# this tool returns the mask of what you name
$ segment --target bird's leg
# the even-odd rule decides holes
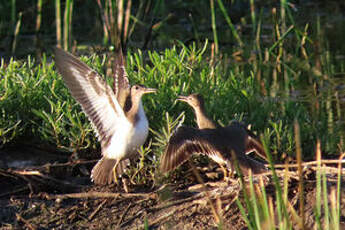
[[[122,160],[118,160],[115,165],[113,169],[113,174],[115,183],[118,185],[119,183],[118,177],[119,175],[117,175],[117,168],[119,167],[123,167],[123,165],[119,164],[121,161]],[[123,183],[123,187],[126,193],[129,193],[128,183],[128,179],[120,175],[121,177],[122,183]]]
[[[117,160],[115,166],[113,167],[113,171],[114,181],[118,186],[117,174],[116,170],[117,170],[118,165],[120,161],[121,160]]]

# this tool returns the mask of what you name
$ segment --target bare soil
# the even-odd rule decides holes
[[[129,183],[129,193],[125,192],[122,182],[118,185],[98,186],[91,183],[88,176],[82,174],[94,165],[94,161],[78,161],[74,162],[47,164],[42,167],[16,170],[10,169],[0,170],[0,229],[220,229],[248,229],[243,219],[235,199],[239,199],[244,206],[243,187],[238,179],[225,181],[217,175],[219,169],[213,168],[210,173],[201,168],[198,169],[204,180],[203,184],[198,183],[191,170],[184,171],[184,174],[177,173],[159,184],[150,183],[133,185]],[[316,191],[315,172],[305,173],[305,206],[306,224],[308,228],[313,228],[315,224],[315,218],[314,214]],[[299,210],[298,184],[296,179],[290,178],[288,198],[295,210]],[[258,177],[254,178],[257,185],[264,186],[268,195],[274,199],[276,191],[270,176],[261,181]],[[345,227],[345,190],[342,190],[341,215],[342,227]],[[329,192],[336,184],[330,176],[328,187]],[[216,175],[212,180],[211,175]]]

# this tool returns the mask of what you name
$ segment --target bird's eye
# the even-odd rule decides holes
[[[139,86],[135,86],[135,89],[138,90],[139,90]]]

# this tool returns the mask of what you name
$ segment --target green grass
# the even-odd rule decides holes
[[[194,125],[192,110],[184,104],[174,102],[178,95],[198,92],[205,96],[208,112],[215,120],[224,125],[235,119],[252,124],[253,130],[264,135],[270,139],[272,155],[278,155],[284,152],[288,154],[294,155],[293,122],[297,118],[301,128],[301,142],[305,157],[312,157],[313,149],[317,138],[321,139],[321,147],[330,154],[337,154],[341,137],[335,116],[337,107],[330,106],[329,103],[333,104],[333,92],[329,90],[319,93],[315,99],[310,95],[293,100],[280,89],[287,87],[292,91],[299,83],[294,73],[298,71],[302,81],[303,70],[296,64],[297,59],[285,64],[294,72],[287,72],[288,86],[277,87],[275,82],[270,80],[271,76],[276,70],[278,64],[261,62],[256,65],[251,63],[237,63],[227,56],[217,58],[214,64],[210,64],[209,60],[210,50],[206,41],[202,46],[192,45],[187,47],[182,45],[167,49],[162,52],[150,51],[144,54],[139,50],[127,54],[128,74],[132,83],[138,83],[159,89],[157,94],[143,97],[144,103],[151,129],[159,132],[165,125],[165,112],[175,117],[182,112],[186,111],[186,124]],[[94,147],[95,139],[88,121],[80,107],[69,94],[60,77],[55,70],[54,63],[48,63],[44,57],[40,64],[29,57],[24,61],[17,61],[11,60],[8,65],[3,62],[0,69],[1,73],[1,92],[0,103],[2,110],[2,115],[0,119],[2,134],[2,143],[9,143],[12,139],[18,141],[32,139],[39,142],[47,142],[60,148],[76,151],[85,148]],[[100,72],[104,66],[106,57],[98,57],[94,55],[89,58],[81,58],[92,67]],[[255,75],[259,70],[265,78],[259,82]],[[328,76],[336,75],[335,68],[329,68]],[[325,82],[315,77],[313,85]],[[266,94],[262,94],[262,81],[265,85]],[[313,108],[316,99],[318,104],[318,111]]]

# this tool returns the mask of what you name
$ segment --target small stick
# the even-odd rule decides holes
[[[200,193],[194,196],[179,200],[177,200],[170,202],[167,204],[163,204],[163,205],[161,204],[148,209],[146,210],[149,211],[156,211],[160,210],[174,206],[178,205],[182,203],[184,203],[198,199],[203,195]]]
[[[101,208],[106,202],[108,200],[104,199],[106,200],[103,200],[99,206],[97,207],[95,211],[91,213],[91,214],[88,218],[89,221],[93,219],[93,218],[98,212]]]
[[[120,229],[121,228],[125,226],[135,219],[140,216],[144,213],[144,210],[139,210],[141,211],[137,212],[137,214],[133,216],[128,220],[120,225]]]
[[[172,215],[177,211],[180,209],[176,208],[171,211],[167,213],[163,213],[163,215],[154,220],[150,223],[150,226],[153,226],[168,218]]]
[[[122,214],[116,226],[116,229],[119,228],[120,225],[123,220],[124,217],[132,206],[132,204],[129,204],[126,209]]]
[[[50,196],[48,194],[47,199],[57,199],[76,198],[84,199],[87,198],[116,198],[121,197],[125,198],[140,197],[155,197],[155,194],[153,193],[116,193],[98,192],[88,192],[84,193],[78,193],[62,194]]]
[[[345,164],[345,160],[321,160],[321,164]],[[305,162],[300,165],[304,166],[317,165],[317,161],[312,161],[308,162]],[[274,164],[275,168],[285,168],[285,164]],[[287,168],[297,168],[298,166],[298,164],[288,164]],[[266,164],[265,166],[270,166]]]
[[[323,166],[322,168],[326,169],[325,170],[326,175],[328,173],[332,174],[330,173],[337,174],[339,171],[340,170],[338,168],[332,167]],[[311,169],[316,171],[318,168],[316,166],[312,166],[314,167],[311,167]],[[341,174],[345,174],[345,170],[343,169],[341,170],[340,171],[341,172],[343,173]]]
[[[36,170],[26,171],[14,170],[12,171],[13,170],[9,171],[15,174],[27,176],[28,175],[38,176],[42,176],[44,175],[40,173],[40,172]]]

